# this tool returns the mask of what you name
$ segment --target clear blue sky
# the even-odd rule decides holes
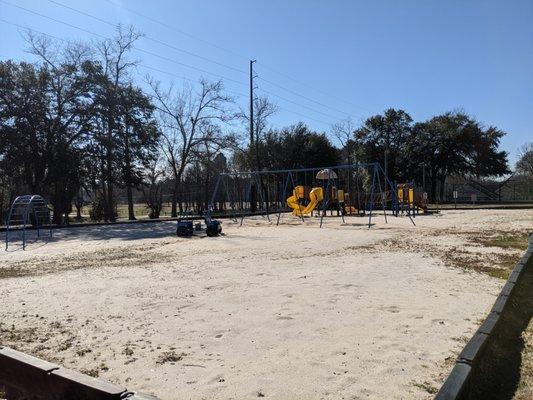
[[[246,107],[248,88],[248,59],[257,59],[256,73],[265,80],[257,79],[258,93],[270,92],[269,97],[280,106],[280,111],[272,120],[273,126],[282,126],[302,120],[317,130],[329,131],[329,125],[349,115],[356,121],[389,107],[404,108],[416,120],[424,120],[436,114],[458,108],[463,109],[488,125],[493,124],[509,133],[502,144],[514,163],[519,146],[533,139],[533,1],[395,1],[337,1],[297,0],[288,1],[218,0],[189,1],[151,0],[54,0],[108,21],[132,24],[148,36],[214,61],[241,70],[240,72],[145,39],[140,40],[137,47],[226,78],[225,84],[242,107]],[[0,0],[0,19],[65,38],[85,40],[99,39],[89,34],[6,4],[15,4],[108,37],[114,31],[111,26],[44,0]],[[0,58],[29,59],[19,28],[0,21]],[[213,80],[217,77],[158,57],[135,51],[135,55],[144,65],[196,80],[202,75]],[[139,67],[139,81],[146,72],[165,82],[184,83],[180,78]],[[122,7],[139,12],[173,28],[169,28],[132,13]]]

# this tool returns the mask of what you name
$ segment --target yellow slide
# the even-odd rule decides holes
[[[287,205],[293,209],[293,214],[297,215],[302,207],[298,202],[298,197],[294,195],[293,195],[288,198],[287,199]]]
[[[293,214],[299,216],[303,215],[310,214],[323,199],[324,198],[323,191],[322,187],[317,187],[313,188],[309,194],[310,203],[302,210],[301,207],[302,207],[298,202],[298,196],[300,193],[296,190],[300,187],[297,187],[294,194],[287,199],[287,203],[293,210]],[[303,196],[299,197],[303,199]]]
[[[299,199],[303,199],[305,196],[305,191],[304,186],[296,186],[293,191],[293,195],[288,198],[287,199],[287,205],[293,209],[293,214],[295,215],[299,215],[301,210],[302,210],[303,206],[299,204]]]
[[[323,191],[322,187],[316,187],[311,190],[311,191],[309,195],[310,201],[306,208],[301,212],[304,214],[309,214],[315,209],[318,204],[318,203],[322,201],[324,197],[323,195]]]

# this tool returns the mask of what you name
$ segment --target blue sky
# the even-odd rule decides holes
[[[281,109],[272,120],[273,126],[282,126],[302,120],[316,130],[328,131],[331,124],[350,116],[357,122],[388,107],[403,108],[416,120],[425,120],[433,115],[458,108],[463,109],[488,125],[495,125],[509,133],[502,144],[514,163],[519,146],[533,139],[533,1],[342,1],[294,0],[290,1],[214,0],[203,1],[79,0],[53,0],[113,23],[132,24],[148,36],[185,51],[180,51],[146,39],[140,40],[137,47],[156,54],[161,57],[135,51],[133,56],[142,62],[138,74],[139,81],[147,72],[166,83],[183,84],[182,76],[196,81],[202,75],[213,80],[223,75],[226,87],[242,107],[246,107],[248,88],[248,59],[256,59],[257,93],[269,96]],[[112,26],[60,6],[48,0],[0,0],[0,58],[33,59],[25,51],[26,46],[15,23],[64,38],[84,40],[98,40],[96,36],[14,7],[11,3],[105,36],[112,36]],[[127,10],[138,12],[153,19],[149,20]],[[157,72],[145,66],[168,72],[174,75]]]

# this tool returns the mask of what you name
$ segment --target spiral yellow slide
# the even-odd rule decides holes
[[[313,188],[309,194],[310,201],[306,207],[302,209],[303,206],[299,204],[298,200],[304,198],[304,186],[297,186],[294,191],[291,197],[287,198],[287,205],[293,209],[293,214],[298,216],[310,214],[323,199],[323,191],[322,187],[317,187]]]

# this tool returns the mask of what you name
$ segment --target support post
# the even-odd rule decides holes
[[[246,192],[245,201],[248,200],[250,203],[251,206],[250,191],[251,193],[252,180],[250,175],[250,179],[248,187]],[[243,209],[241,217],[240,226],[242,226],[244,218],[244,211]]]
[[[387,218],[385,206],[384,192],[383,192],[381,184],[381,180],[379,176],[379,169],[376,167],[375,166],[378,183],[381,199],[382,207],[384,215],[385,221],[387,223],[388,223]]]
[[[281,204],[285,205],[286,199],[286,192],[289,179],[289,177],[291,174],[291,172],[288,172],[287,177],[285,182],[283,191],[282,195]],[[281,213],[282,212],[281,208],[281,206],[278,214],[277,221],[276,225],[278,226],[280,221]]]
[[[373,172],[372,176],[373,174],[371,189],[370,201],[369,220],[368,227],[370,230],[371,224],[372,213],[373,207],[373,201],[375,181],[376,175],[375,177],[376,172],[376,168],[374,164]]]
[[[331,169],[329,169],[328,176],[328,178],[326,188],[324,193],[324,197],[322,210],[320,218],[320,228],[322,227],[323,223],[323,217],[325,213],[327,205],[328,205],[329,201],[329,191],[331,176]]]

